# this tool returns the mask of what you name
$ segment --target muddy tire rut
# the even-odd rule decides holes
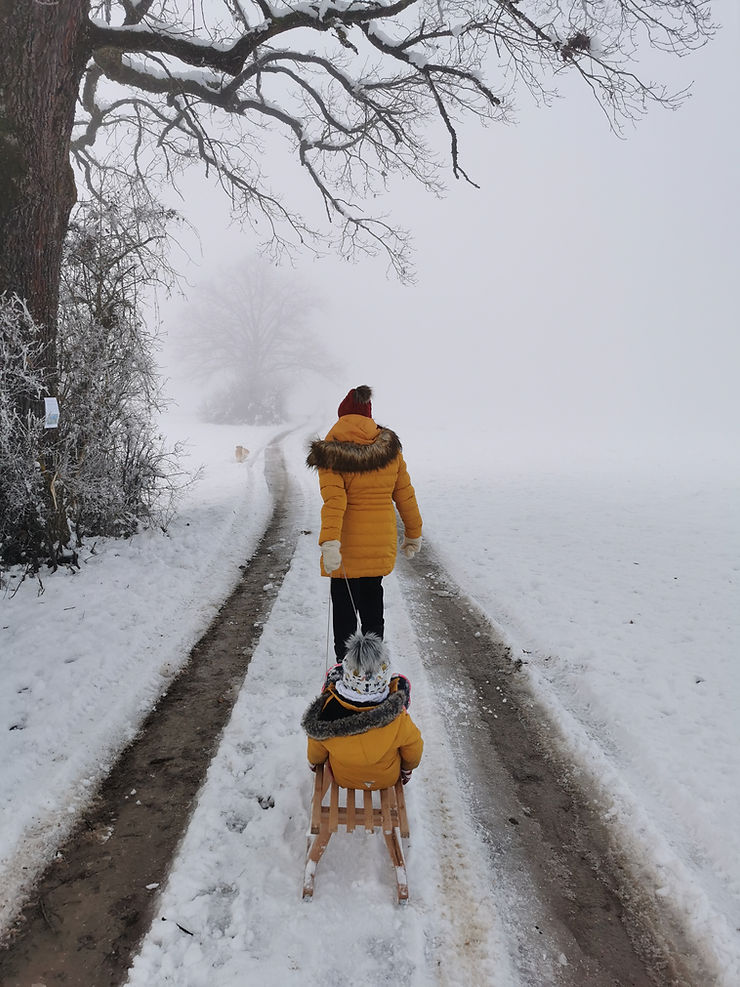
[[[41,878],[0,949],[0,984],[4,987],[49,987],[56,985],[108,987],[124,982],[136,948],[154,918],[155,888],[164,884],[171,861],[188,824],[194,802],[242,684],[261,633],[293,555],[298,534],[293,503],[297,497],[288,480],[278,440],[266,448],[266,475],[275,507],[264,535],[238,584],[192,652],[188,662],[144,722],[136,738],[122,754],[81,821]]]
[[[434,693],[452,698],[439,705],[459,767],[458,777],[479,835],[488,851],[493,877],[509,907],[501,918],[509,941],[516,944],[515,964],[522,984],[546,987],[707,987],[715,982],[672,915],[658,911],[654,900],[630,878],[630,868],[606,823],[585,777],[569,761],[556,725],[534,697],[520,666],[487,619],[428,551],[411,566],[398,567],[399,581]],[[543,955],[557,957],[555,964],[543,968]],[[475,708],[466,719],[459,709],[473,703]]]

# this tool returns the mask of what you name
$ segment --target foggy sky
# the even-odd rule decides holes
[[[682,434],[713,432],[725,436],[738,432],[740,225],[738,95],[740,88],[740,14],[733,4],[715,5],[725,25],[713,43],[686,59],[658,61],[654,74],[678,89],[693,81],[693,95],[677,113],[655,108],[620,140],[584,87],[567,83],[554,107],[536,108],[524,94],[519,97],[515,124],[464,129],[462,163],[480,190],[450,178],[447,198],[439,201],[407,180],[378,206],[414,233],[417,284],[404,287],[387,275],[383,259],[352,265],[335,258],[299,261],[296,273],[329,300],[317,329],[347,370],[337,381],[313,381],[300,402],[326,408],[327,424],[348,387],[367,382],[374,387],[376,419],[392,424],[422,415],[454,425],[475,420],[497,430]],[[177,262],[192,283],[204,282],[224,264],[254,251],[255,237],[230,225],[226,199],[195,179],[184,212],[199,230],[204,253],[193,266]],[[176,300],[163,306],[166,327],[175,332],[184,308]]]

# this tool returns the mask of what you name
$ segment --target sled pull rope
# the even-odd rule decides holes
[[[359,614],[353,598],[349,580],[347,576],[343,560],[341,566],[341,567],[344,578],[347,585],[347,588],[352,607],[355,615],[356,621],[359,622]]]
[[[329,652],[330,642],[331,620],[332,611],[331,588],[331,584],[329,581],[329,598],[327,612],[326,648],[325,653],[325,676],[329,668]]]
[[[326,641],[325,666],[325,672],[327,672],[329,667],[329,655],[330,639],[331,617],[332,608],[331,595],[331,582],[330,584],[329,605],[328,609]],[[353,598],[349,580],[343,562],[341,566],[342,573],[346,583],[349,596],[355,616],[357,622],[359,622],[359,614]]]

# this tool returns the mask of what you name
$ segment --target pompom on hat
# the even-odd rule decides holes
[[[372,391],[370,387],[366,385],[362,385],[350,390],[338,407],[338,417],[351,414],[362,415],[372,419],[372,408],[371,403]]]
[[[336,683],[337,690],[345,699],[378,702],[387,698],[392,675],[387,647],[379,636],[371,632],[364,634],[357,632],[347,640],[347,651],[342,663],[342,677]]]

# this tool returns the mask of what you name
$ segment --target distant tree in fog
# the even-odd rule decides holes
[[[203,385],[206,395],[201,412],[206,421],[257,424],[275,423],[284,420],[288,392],[308,371],[323,374],[331,372],[330,359],[318,335],[317,326],[321,300],[290,271],[275,267],[260,258],[252,258],[221,276],[201,293],[189,312],[178,347],[186,370],[192,378]]]

